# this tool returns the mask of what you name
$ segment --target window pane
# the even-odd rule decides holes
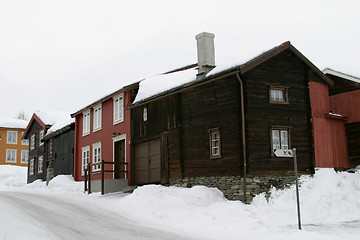
[[[280,149],[280,141],[279,130],[272,130],[272,139],[273,147],[274,151],[276,149]]]
[[[284,90],[278,89],[271,89],[271,100],[274,101],[285,101],[284,92]]]
[[[288,131],[286,130],[281,130],[281,148],[284,149],[288,149]]]

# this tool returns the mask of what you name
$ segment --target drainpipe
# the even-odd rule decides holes
[[[244,103],[244,97],[243,82],[239,75],[239,71],[238,71],[235,73],[240,85],[240,89],[241,107],[241,115],[242,123],[241,127],[242,137],[242,142],[243,162],[243,181],[244,181],[243,185],[244,199],[244,203],[246,203],[246,180],[247,174],[246,176],[247,169],[246,150],[246,143],[245,126],[245,122]]]

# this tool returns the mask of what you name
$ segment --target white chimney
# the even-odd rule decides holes
[[[197,35],[196,36],[197,44],[198,66],[198,77],[203,77],[215,67],[215,62],[214,43],[214,39],[215,35],[211,33],[204,32]]]

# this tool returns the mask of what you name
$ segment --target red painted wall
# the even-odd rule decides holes
[[[331,108],[330,99],[328,93],[328,86],[324,84],[313,82],[309,83],[312,114],[313,130],[314,138],[315,160],[315,167],[343,168],[347,168],[349,166],[345,131],[344,124],[344,120],[330,118],[328,114]],[[333,113],[338,113],[338,112],[333,109]]]
[[[84,178],[81,174],[82,170],[82,148],[86,146],[90,146],[90,161],[92,164],[93,152],[92,144],[101,142],[102,160],[109,162],[114,162],[113,156],[114,154],[112,132],[120,133],[120,135],[126,134],[125,144],[126,150],[125,161],[130,164],[130,143],[131,139],[130,110],[125,110],[125,108],[131,104],[130,97],[130,93],[124,92],[124,121],[113,126],[113,99],[112,97],[117,95],[122,92],[120,91],[108,97],[101,102],[102,106],[102,129],[96,132],[93,132],[93,118],[94,114],[93,107],[97,106],[100,103],[97,103],[92,106],[85,109],[81,112],[77,113],[75,122],[76,122],[75,130],[74,175],[74,180],[83,182]],[[91,109],[90,118],[90,134],[86,136],[82,136],[83,124],[83,113],[89,109]],[[101,173],[96,173],[90,177],[95,180],[101,179]],[[105,179],[113,179],[113,173],[105,173]],[[130,179],[130,165],[128,164],[127,167],[127,179]],[[105,165],[105,170],[113,170],[113,165]]]
[[[330,103],[333,113],[338,113],[347,117],[348,119],[346,123],[360,122],[360,91],[351,91],[353,92],[348,92],[336,95],[330,96]]]

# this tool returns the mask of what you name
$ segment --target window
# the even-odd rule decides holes
[[[271,86],[270,88],[270,92],[269,96],[270,103],[288,103],[288,88],[286,87],[277,87]]]
[[[29,145],[29,140],[27,139],[23,139],[22,141],[22,145]],[[22,137],[24,134],[24,132],[22,132]]]
[[[272,150],[272,154],[276,149],[289,149],[291,148],[290,143],[290,128],[288,127],[273,127],[271,131]]]
[[[17,144],[17,131],[7,131],[7,144]]]
[[[93,130],[94,132],[99,130],[101,129],[102,121],[102,110],[101,105],[94,108],[94,119]]]
[[[49,141],[49,155],[52,155],[53,153],[53,139],[52,137]]]
[[[29,153],[29,151],[27,150],[21,150],[21,163],[28,163]]]
[[[38,157],[38,172],[39,174],[43,173],[43,156],[42,155]]]
[[[147,121],[148,116],[147,107],[144,107],[143,110],[143,118],[144,122]]]
[[[209,134],[210,144],[210,158],[221,158],[221,143],[220,132],[218,128],[216,128],[208,130]]]
[[[30,177],[32,175],[34,175],[34,159],[33,157],[30,161],[29,173]]]
[[[114,114],[113,120],[114,124],[116,124],[123,121],[123,106],[124,108],[123,99],[123,94],[122,94],[115,97],[114,96],[113,107],[113,116]]]
[[[100,163],[101,161],[101,142],[94,144],[93,145],[93,161],[91,162],[96,163]],[[101,169],[101,165],[95,165],[97,166],[93,166],[93,171],[100,171]]]
[[[87,168],[88,163],[89,165],[90,159],[90,146],[87,146],[82,148],[82,175],[84,175],[84,169]]]
[[[16,163],[16,151],[17,153],[16,149],[6,149],[6,163]]]
[[[89,111],[83,113],[83,136],[88,135],[90,132],[90,110],[87,110]]]
[[[43,141],[44,135],[44,130],[41,130],[39,134],[39,146],[41,146],[45,143]]]
[[[31,134],[30,141],[30,150],[33,150],[35,146],[35,134],[33,134],[32,136]]]

